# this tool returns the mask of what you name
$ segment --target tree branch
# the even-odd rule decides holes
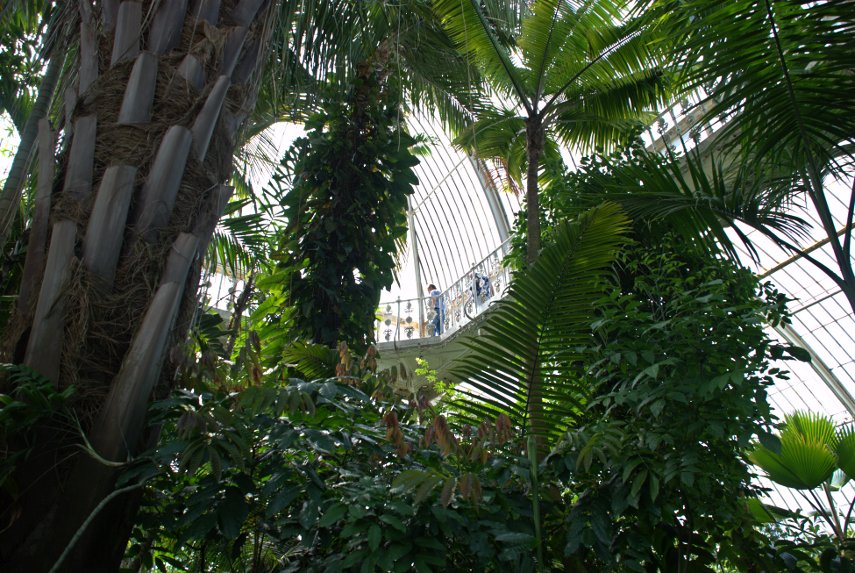
[[[845,260],[850,260],[851,252],[853,218],[855,212],[855,176],[853,176],[853,181],[851,186],[850,197],[847,213],[844,223],[844,227],[845,233],[843,249]]]

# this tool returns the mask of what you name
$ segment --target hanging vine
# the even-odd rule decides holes
[[[412,150],[415,141],[402,124],[397,90],[388,83],[384,55],[379,50],[375,60],[360,63],[355,82],[344,98],[333,95],[306,124],[307,135],[297,140],[284,159],[275,177],[276,185],[293,184],[282,203],[287,221],[276,254],[277,265],[274,273],[258,282],[271,296],[280,295],[291,310],[278,316],[276,323],[286,327],[291,339],[307,339],[330,346],[344,340],[356,350],[364,350],[373,337],[373,322],[381,291],[392,285],[398,244],[405,238],[407,199],[418,182],[413,170],[418,161]]]

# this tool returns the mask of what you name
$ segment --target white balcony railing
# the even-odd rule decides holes
[[[482,313],[494,301],[502,296],[510,280],[510,270],[502,266],[501,262],[509,247],[507,240],[478,264],[473,265],[466,274],[441,293],[436,308],[431,297],[404,299],[380,303],[375,324],[375,338],[378,343],[422,339],[441,340],[455,333]]]

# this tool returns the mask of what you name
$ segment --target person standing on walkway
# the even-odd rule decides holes
[[[430,307],[433,313],[431,324],[433,332],[433,336],[437,336],[441,335],[444,321],[444,303],[441,291],[433,284],[429,284],[427,287],[428,295],[430,298]]]

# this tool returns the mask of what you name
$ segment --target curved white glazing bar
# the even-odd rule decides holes
[[[393,300],[400,296],[404,298],[417,298],[427,284],[432,283],[444,291],[467,273],[476,262],[484,259],[506,240],[520,205],[519,198],[511,193],[500,191],[501,185],[482,164],[455,148],[436,120],[412,115],[408,120],[411,133],[429,138],[430,153],[420,158],[420,163],[415,169],[419,182],[410,201],[411,220],[409,254],[405,256],[411,266],[418,265],[418,273],[414,267],[405,272],[419,275],[422,285],[407,283],[409,277],[403,276],[401,288],[383,294],[381,300]]]

